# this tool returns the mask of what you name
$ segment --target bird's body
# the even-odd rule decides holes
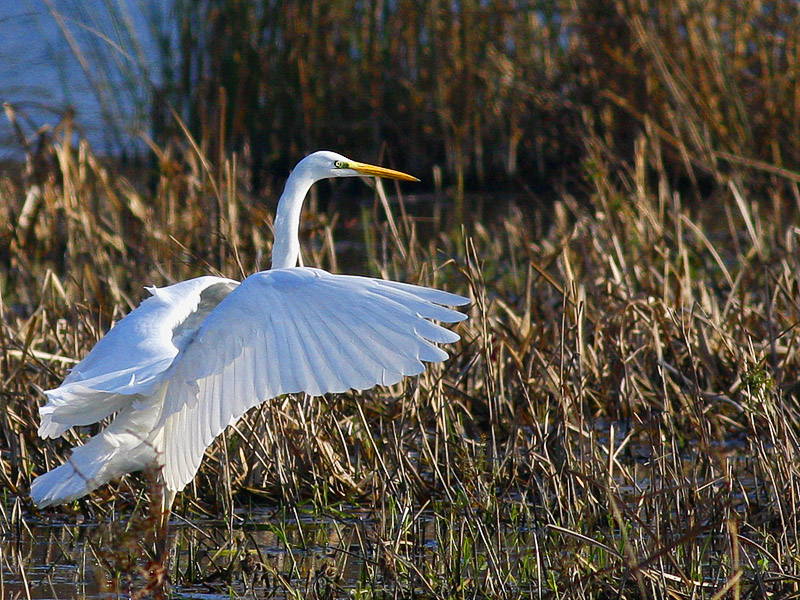
[[[150,467],[160,470],[169,500],[193,479],[208,445],[250,408],[279,395],[303,392],[313,396],[390,384],[424,371],[424,362],[444,361],[448,354],[433,344],[455,342],[460,336],[430,321],[455,323],[466,316],[447,307],[465,304],[468,299],[439,290],[372,278],[332,274],[322,270],[296,266],[299,255],[298,229],[302,201],[314,181],[328,177],[367,175],[414,179],[401,173],[357,163],[331,152],[316,152],[300,162],[288,180],[276,214],[272,269],[251,275],[243,282],[208,275],[150,291],[152,295],[112,328],[56,389],[47,391],[48,403],[41,408],[40,436],[58,437],[71,427],[91,424],[115,414],[109,426],[75,450],[64,464],[34,480],[30,496],[39,507],[72,501],[120,475]]]

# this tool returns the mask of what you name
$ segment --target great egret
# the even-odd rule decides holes
[[[468,304],[468,298],[435,289],[365,277],[332,274],[319,269],[297,266],[299,254],[299,224],[302,202],[313,183],[323,178],[371,176],[417,181],[412,175],[357,162],[325,150],[304,157],[290,175],[276,209],[272,269],[253,274],[241,282],[208,275],[161,288],[148,288],[152,296],[116,324],[56,388],[45,392],[49,401],[40,408],[40,437],[55,438],[74,426],[89,425],[117,413],[109,425],[83,445],[74,448],[67,462],[33,480],[29,494],[39,508],[78,499],[115,477],[149,467],[157,468],[163,480],[165,510],[169,510],[176,494],[193,479],[209,444],[250,408],[279,395],[303,392],[312,396],[392,384],[424,370],[423,362],[444,361],[448,355],[433,343],[452,343],[460,336],[428,320],[454,324],[467,316],[446,307]]]

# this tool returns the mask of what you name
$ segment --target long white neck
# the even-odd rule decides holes
[[[303,202],[310,188],[315,180],[300,163],[290,175],[278,203],[274,225],[274,241],[272,253],[272,269],[293,267],[297,266],[300,248],[299,239],[299,228],[300,216]]]

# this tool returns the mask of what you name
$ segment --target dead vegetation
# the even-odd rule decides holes
[[[313,400],[301,397],[277,398],[254,411],[213,445],[196,480],[179,501],[178,513],[190,521],[208,515],[226,524],[211,535],[182,531],[172,574],[175,585],[242,586],[246,568],[289,593],[354,590],[369,596],[393,590],[430,596],[549,597],[703,597],[796,594],[797,411],[798,231],[791,220],[752,200],[734,181],[716,206],[686,206],[668,182],[642,168],[615,184],[598,152],[594,188],[585,205],[565,193],[536,227],[512,203],[484,222],[454,223],[443,197],[440,220],[415,215],[394,193],[345,225],[325,213],[307,214],[304,238],[306,263],[338,269],[337,239],[355,241],[362,272],[436,285],[474,298],[450,362],[393,388]],[[38,515],[24,500],[31,477],[58,463],[85,432],[70,432],[65,441],[43,442],[35,437],[40,390],[54,386],[110,325],[143,298],[143,283],[166,283],[206,272],[245,273],[257,268],[268,253],[271,206],[247,195],[233,156],[217,169],[192,150],[162,162],[154,192],[146,195],[124,177],[113,175],[85,143],[68,147],[57,134],[38,161],[48,166],[36,185],[7,176],[2,179],[4,238],[11,249],[3,263],[3,479],[10,494],[23,499],[2,521],[5,532],[21,534],[24,519],[84,517],[99,522],[134,508],[142,482],[130,477],[73,506]],[[279,527],[306,528],[302,515],[316,515],[330,525],[321,539],[329,558],[305,566],[258,557],[258,543],[242,526],[242,506],[286,506]],[[355,552],[366,564],[357,582],[342,580],[343,566]],[[287,549],[311,543],[280,536]],[[142,523],[125,530],[142,540]],[[347,507],[367,518],[349,520]]]
[[[575,66],[578,95],[525,95],[531,72],[509,68],[521,121],[503,108],[498,114],[527,133],[538,120],[556,119],[554,98],[568,108],[575,138],[559,138],[575,161],[554,179],[552,204],[525,187],[511,202],[463,192],[471,169],[492,169],[463,153],[475,137],[473,112],[456,112],[447,141],[446,182],[423,200],[398,189],[322,184],[308,201],[302,235],[305,264],[441,287],[474,299],[450,361],[396,387],[318,399],[280,397],[251,412],[212,445],[195,481],[178,500],[171,579],[177,591],[272,597],[587,598],[787,598],[799,596],[798,513],[800,256],[796,146],[790,97],[796,76],[796,4],[777,3],[774,14],[746,2],[738,13],[727,3],[712,3],[717,30],[690,3],[669,3],[670,10],[607,1],[536,30],[525,40],[566,40],[540,64],[553,83]],[[41,390],[53,387],[105,331],[144,297],[143,285],[160,285],[210,272],[239,277],[268,265],[274,197],[254,187],[253,156],[230,151],[219,130],[183,127],[175,113],[170,122],[177,135],[152,142],[153,162],[133,168],[98,157],[66,119],[27,149],[24,168],[5,168],[0,175],[0,399],[0,469],[6,501],[1,515],[3,584],[15,591],[56,582],[60,566],[82,565],[81,579],[99,578],[98,589],[147,590],[148,521],[140,516],[146,479],[132,476],[73,505],[38,514],[25,499],[31,478],[65,459],[67,449],[92,430],[47,443],[36,438]],[[53,521],[69,524],[48,534],[49,571],[31,571],[37,553],[28,529]],[[559,36],[568,33],[604,30],[608,35],[589,48]],[[88,543],[75,523],[80,519],[105,524]],[[560,52],[578,48],[587,60],[578,66]],[[786,34],[764,38],[762,18]],[[761,113],[753,108],[771,89],[777,94]],[[427,148],[423,122],[409,138]],[[594,104],[576,105],[589,89]],[[487,50],[487,60],[514,59]],[[301,131],[310,140],[329,133]]]

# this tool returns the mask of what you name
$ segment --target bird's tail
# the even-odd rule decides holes
[[[30,497],[39,508],[72,501],[85,495],[102,485],[119,476],[146,468],[158,466],[160,454],[152,440],[153,429],[163,401],[163,389],[154,397],[133,405],[119,412],[110,425],[83,445],[73,449],[70,457],[64,464],[36,478],[31,484]]]
[[[59,467],[36,478],[31,484],[30,495],[34,503],[40,508],[73,501],[91,492],[98,487],[117,477],[129,472],[139,470],[152,463],[155,458],[155,451],[149,447],[146,441],[132,434],[121,436],[105,430],[80,447],[76,447],[67,461]],[[153,454],[145,459],[144,454]]]
[[[89,493],[109,480],[111,476],[103,473],[104,457],[108,455],[108,448],[101,448],[102,444],[97,443],[101,438],[95,438],[85,445],[74,449],[69,459],[62,465],[36,478],[31,484],[30,495],[34,503],[40,508],[72,501]]]

